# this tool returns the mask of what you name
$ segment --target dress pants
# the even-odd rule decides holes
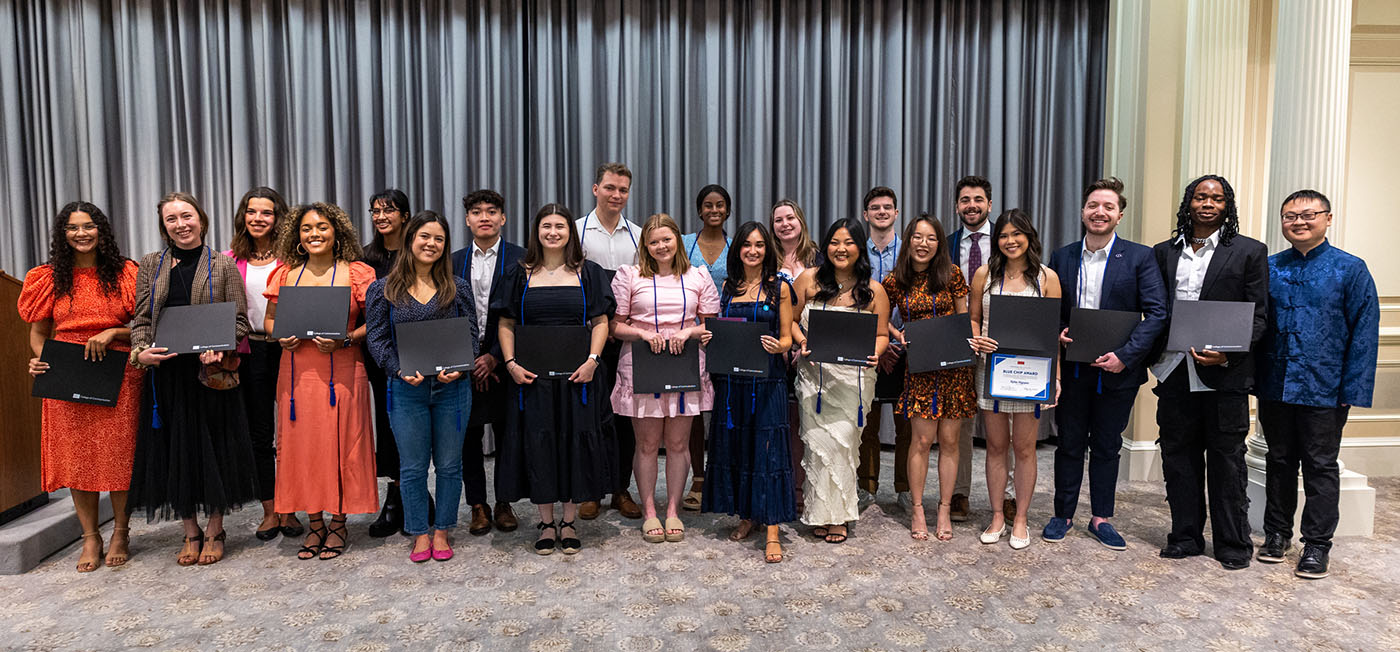
[[[1083,480],[1086,452],[1088,458],[1090,499],[1092,516],[1109,518],[1114,515],[1116,489],[1123,432],[1127,425],[1137,392],[1136,387],[1113,390],[1102,390],[1099,382],[1100,370],[1087,364],[1069,363],[1063,375],[1060,399],[1055,411],[1059,442],[1054,454],[1055,517],[1072,519],[1075,513]]]
[[[1245,440],[1248,430],[1248,396],[1242,391],[1190,392],[1186,359],[1167,378],[1153,389],[1158,398],[1157,418],[1163,469],[1172,522],[1168,543],[1204,551],[1204,525],[1208,513],[1211,520],[1215,559],[1223,561],[1249,561],[1253,551],[1247,514],[1248,508],[1246,464],[1244,460]]]
[[[607,394],[602,397],[605,422],[611,422],[617,446],[617,476],[614,489],[619,493],[628,490],[632,482],[633,468],[633,458],[635,451],[635,435],[631,418],[618,416],[613,413]],[[610,392],[617,381],[617,370],[622,342],[609,339],[601,356],[606,375],[606,389]]]
[[[873,402],[867,409],[865,416],[865,425],[861,434],[857,472],[859,488],[871,493],[877,493],[880,468],[880,459],[881,447],[880,434],[884,402]],[[893,411],[895,434],[894,486],[895,492],[905,492],[910,490],[907,475],[907,458],[911,437],[911,421],[899,412],[897,403]]]
[[[1338,458],[1342,431],[1349,414],[1349,407],[1324,408],[1261,400],[1258,411],[1259,423],[1268,446],[1266,461],[1266,502],[1264,526],[1266,532],[1282,534],[1291,541],[1293,520],[1296,511],[1298,474],[1301,465],[1306,498],[1300,527],[1303,543],[1329,549],[1339,520],[1339,469]]]
[[[260,501],[274,500],[276,450],[275,446],[277,377],[280,365],[280,357],[282,349],[278,343],[255,340],[249,338],[250,353],[241,354],[240,376],[258,486],[258,497]]]
[[[462,476],[464,488],[463,501],[469,506],[487,504],[486,476],[484,466],[483,443],[486,425],[491,425],[495,436],[499,438],[506,435],[504,407],[509,400],[511,392],[506,389],[513,384],[498,380],[492,382],[489,389],[483,391],[473,388],[471,416],[465,435],[462,453]],[[497,376],[509,377],[498,371]]]

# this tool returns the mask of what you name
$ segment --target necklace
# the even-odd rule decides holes
[[[1192,244],[1199,246],[1203,246],[1209,242],[1209,238],[1198,238],[1193,236],[1191,239]]]
[[[274,253],[272,249],[267,249],[269,250],[254,252],[250,257],[250,259],[255,262],[262,262],[272,258]]]

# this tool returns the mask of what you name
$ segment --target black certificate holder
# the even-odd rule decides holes
[[[515,360],[518,365],[544,379],[568,379],[589,356],[592,329],[585,325],[566,326],[517,324],[514,329],[515,341]]]
[[[1198,353],[1209,350],[1225,353],[1237,353],[1250,351],[1255,304],[1249,302],[1175,300],[1173,307],[1166,351],[1184,352],[1194,348]]]
[[[1141,314],[1137,312],[1094,309],[1075,307],[1070,310],[1069,336],[1072,341],[1066,348],[1065,360],[1069,362],[1094,363],[1098,358],[1123,346],[1130,338],[1134,330],[1141,322]]]
[[[708,373],[755,377],[765,377],[769,375],[769,355],[762,345],[759,338],[770,333],[765,323],[709,317],[706,321],[706,329],[712,333],[712,338],[706,347],[706,365]]]
[[[102,360],[84,360],[86,347],[82,344],[51,340],[46,341],[41,351],[40,360],[49,364],[49,369],[35,378],[31,395],[36,397],[109,407],[116,405],[124,378],[128,357],[126,352],[108,349]]]
[[[471,333],[472,317],[455,317],[449,318],[400,323],[395,325],[395,335],[401,375],[412,375],[415,371],[426,377],[434,376],[440,372],[469,371],[475,362],[475,353],[472,346]]]
[[[282,286],[279,292],[272,336],[279,339],[293,336],[302,339],[321,337],[329,339],[344,339],[347,335],[351,289],[347,286]]]
[[[237,307],[233,301],[218,303],[168,307],[160,312],[156,327],[153,346],[166,348],[168,353],[182,354],[234,350],[236,346],[236,329]]]
[[[633,394],[690,392],[700,390],[699,355],[699,341],[688,338],[680,355],[672,355],[667,349],[659,353],[652,353],[649,342],[642,340],[631,342],[632,374]]]
[[[878,318],[874,313],[819,309],[810,309],[808,316],[808,336],[807,345],[810,352],[809,360],[813,362],[842,364],[857,366],[868,366],[868,357],[874,354]]]
[[[1058,356],[1059,346],[1060,298],[1055,298],[991,295],[990,300],[987,336],[996,341],[999,349],[1023,351],[1028,354]]]
[[[911,373],[919,373],[958,368],[976,364],[976,357],[968,341],[972,336],[970,317],[965,313],[915,320],[905,324],[904,333],[908,348],[908,368]]]

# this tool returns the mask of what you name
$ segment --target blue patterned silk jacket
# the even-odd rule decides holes
[[[1374,388],[1379,336],[1379,306],[1376,286],[1363,260],[1323,242],[1304,256],[1292,247],[1269,257],[1270,293],[1267,328],[1260,346],[1255,393],[1261,399],[1315,407],[1370,406]]]

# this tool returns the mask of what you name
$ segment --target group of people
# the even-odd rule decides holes
[[[933,444],[939,448],[933,539],[953,539],[953,522],[969,519],[971,440],[979,422],[985,433],[989,519],[979,541],[1028,547],[1041,410],[1055,406],[1054,514],[1041,531],[1043,541],[1061,541],[1072,531],[1087,456],[1091,514],[1085,530],[1109,549],[1127,548],[1112,524],[1121,438],[1139,387],[1152,369],[1171,527],[1162,558],[1204,554],[1206,514],[1212,521],[1214,555],[1226,569],[1246,568],[1254,554],[1246,512],[1244,449],[1251,391],[1259,397],[1259,424],[1269,444],[1265,540],[1257,559],[1280,563],[1291,546],[1298,469],[1307,485],[1298,576],[1323,577],[1337,519],[1339,442],[1350,406],[1369,406],[1374,382],[1379,312],[1375,286],[1363,262],[1326,243],[1331,204],[1315,190],[1293,192],[1281,205],[1282,229],[1292,248],[1269,257],[1263,244],[1239,234],[1234,190],[1219,176],[1199,177],[1185,188],[1172,237],[1150,249],[1115,235],[1128,203],[1118,179],[1096,180],[1082,194],[1083,237],[1044,257],[1031,215],[1013,208],[992,219],[992,185],[982,176],[960,178],[954,190],[955,231],[924,213],[902,225],[894,190],[876,186],[864,196],[861,218],[835,219],[815,241],[798,203],[777,201],[765,222],[747,221],[727,232],[733,204],[725,187],[708,185],[695,198],[703,229],[688,235],[664,212],[636,223],[624,218],[633,173],[611,162],[595,172],[595,209],[577,219],[565,205],[547,204],[534,213],[524,248],[502,238],[507,206],[494,190],[475,190],[462,200],[468,241],[454,252],[450,220],[432,211],[411,212],[406,194],[390,189],[370,198],[373,240],[363,247],[346,212],[324,201],[291,207],[270,187],[253,188],[237,204],[232,248],[219,254],[207,241],[209,218],[193,196],[172,192],[157,204],[163,248],[134,262],[121,255],[109,219],[90,202],[65,205],[54,221],[49,263],[29,271],[18,307],[31,328],[32,375],[48,370],[38,356],[48,338],[85,345],[88,358],[125,354],[130,360],[116,407],[43,401],[43,488],[69,487],[85,534],[78,571],[124,564],[129,556],[129,514],[184,520],[180,565],[217,563],[224,555],[223,515],[256,498],[263,505],[257,538],[301,537],[300,559],[332,559],[346,552],[346,515],[379,512],[369,535],[408,534],[411,561],[449,560],[461,501],[471,506],[471,534],[519,527],[511,504],[526,498],[537,508],[535,552],[575,554],[584,546],[576,519],[597,518],[605,497],[653,543],[683,541],[685,508],[738,516],[729,538],[740,542],[763,526],[765,561],[783,561],[779,525],[799,520],[828,543],[841,544],[878,484],[881,403],[894,404],[897,490],[915,540],[931,538],[923,502]],[[1057,363],[1053,397],[1045,401],[994,398],[986,390],[995,295],[1061,298],[1059,343],[1070,345],[1072,308],[1130,311],[1142,316],[1126,342],[1091,363]],[[1253,302],[1254,321],[1249,352],[1167,351],[1166,332],[1176,300]],[[177,355],[153,345],[161,312],[169,307],[223,302],[236,304],[238,351]],[[348,286],[351,302],[345,338],[273,338],[281,287]],[[399,366],[397,324],[464,317],[475,358],[469,370],[425,374]],[[910,372],[904,327],[916,320],[967,314],[979,365],[936,371]],[[865,366],[813,362],[807,327],[817,311],[871,313],[877,325]],[[704,355],[713,318],[760,323],[761,376],[707,372]],[[634,355],[676,356],[698,346],[700,385],[671,393],[634,392]],[[568,332],[588,343],[588,355],[569,374],[526,368],[530,347],[550,346],[542,334]],[[117,519],[105,558],[96,509],[98,492],[110,491]],[[487,498],[482,439],[487,424],[495,435],[495,508]],[[655,498],[665,448],[666,503]],[[377,477],[391,478],[382,506]]]

